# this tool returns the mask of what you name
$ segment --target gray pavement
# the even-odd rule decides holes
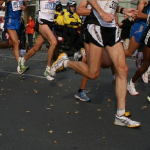
[[[150,102],[149,104],[146,98],[150,90],[149,84],[144,84],[142,80],[139,80],[136,85],[137,90],[141,92],[139,96],[132,96],[127,93],[127,98],[126,109],[131,112],[131,118],[141,122],[142,126],[139,128],[131,128],[116,126],[113,124],[116,111],[116,107],[115,86],[111,82],[111,73],[110,69],[102,70],[99,78],[95,80],[90,80],[87,85],[87,89],[91,90],[87,95],[92,99],[89,103],[77,101],[74,96],[80,86],[81,76],[70,69],[64,72],[58,73],[54,81],[50,82],[46,80],[43,74],[46,66],[47,52],[43,50],[38,52],[35,56],[28,60],[26,63],[31,69],[23,75],[18,75],[16,71],[16,64],[12,50],[0,50],[0,150],[149,150],[150,148],[149,138],[150,132],[150,122],[149,118],[150,110]],[[135,58],[128,58],[127,61],[129,68],[128,80],[130,79],[136,70],[135,63]]]

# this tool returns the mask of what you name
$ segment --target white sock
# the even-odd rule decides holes
[[[64,60],[63,64],[64,68],[67,68],[67,64],[69,60]]]
[[[47,66],[46,69],[47,70],[49,71],[50,70],[50,66]]]
[[[125,109],[117,109],[117,116],[119,116],[119,117],[124,115],[125,113]]]

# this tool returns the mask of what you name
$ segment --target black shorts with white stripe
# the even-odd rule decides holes
[[[88,33],[89,43],[92,43],[97,46],[102,47],[110,46],[111,47],[113,46],[120,41],[119,32],[117,27],[105,27],[98,25],[93,24],[89,24],[87,25]]]

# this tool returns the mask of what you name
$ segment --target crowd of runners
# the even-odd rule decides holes
[[[81,38],[83,42],[84,48],[82,48],[80,52],[74,54],[75,61],[70,61],[66,53],[60,54],[52,65],[51,62],[54,54],[58,55],[58,45],[57,47],[58,40],[53,30],[52,30],[54,26],[55,12],[57,5],[61,5],[61,2],[57,0],[44,0],[46,1],[39,0],[39,7],[38,16],[36,20],[36,25],[35,30],[39,33],[34,46],[28,51],[24,57],[20,57],[19,52],[19,43],[17,33],[19,31],[21,12],[25,10],[27,6],[26,4],[26,0],[15,1],[8,0],[4,1],[0,1],[0,9],[6,12],[4,29],[6,30],[9,35],[9,41],[0,43],[0,49],[12,47],[13,45],[13,51],[18,65],[17,68],[17,72],[21,74],[28,70],[28,66],[25,66],[25,61],[34,55],[39,50],[46,40],[50,43],[47,56],[47,65],[44,74],[49,81],[53,80],[59,68],[71,68],[83,76],[82,78],[81,85],[75,97],[80,100],[88,102],[90,99],[87,95],[87,91],[85,90],[86,84],[89,79],[95,79],[99,76],[101,67],[106,68],[110,67],[116,76],[115,86],[117,102],[117,108],[114,125],[117,125],[131,127],[137,127],[142,126],[140,122],[129,119],[125,114],[125,104],[127,89],[131,95],[137,95],[140,93],[135,88],[135,83],[141,76],[145,83],[148,83],[148,77],[150,73],[150,66],[149,68],[150,60],[150,20],[149,16],[150,8],[150,1],[139,1],[137,9],[120,7],[117,0],[99,1],[101,0],[87,0],[81,1],[76,11],[79,16],[84,16],[82,21],[81,32]],[[118,26],[117,13],[125,14],[135,19],[135,22],[131,30],[131,36],[128,50],[124,50],[120,39]],[[126,61],[126,57],[132,57],[133,53],[143,44],[144,45],[143,52],[143,59],[141,64],[130,81],[127,83],[128,67]],[[75,18],[74,12],[76,8],[76,1],[67,1],[67,9],[63,11],[67,14],[70,9],[72,13],[69,18]],[[68,25],[72,25],[77,26],[78,20],[76,23],[70,21]],[[64,33],[65,35],[66,28],[63,28]],[[148,100],[150,101],[150,96],[147,96]],[[82,61],[77,61],[80,57]],[[2,5],[5,1],[5,6]]]

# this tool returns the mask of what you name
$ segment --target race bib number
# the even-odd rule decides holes
[[[55,11],[56,5],[55,1],[43,1],[39,2],[41,3],[41,12],[48,13],[54,13]]]
[[[20,6],[24,5],[23,4],[23,0],[18,0],[20,1],[12,1],[12,10],[15,11],[21,10]]]

